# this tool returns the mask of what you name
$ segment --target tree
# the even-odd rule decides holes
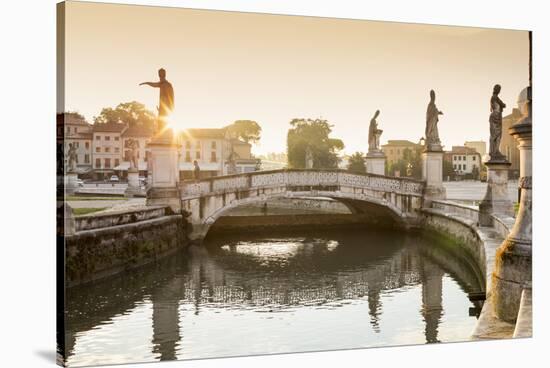
[[[233,137],[239,138],[248,143],[256,143],[260,140],[261,134],[261,128],[259,124],[255,121],[249,120],[237,120],[232,124],[226,127],[225,127],[230,133]]]
[[[65,121],[78,122],[76,121],[86,123],[86,119],[85,118],[83,115],[76,111],[68,111],[64,113]]]
[[[420,179],[422,175],[421,148],[419,147],[413,150],[408,148],[404,149],[403,152],[402,158],[388,166],[388,174],[393,175],[398,170],[401,176],[408,176],[416,179]]]
[[[344,144],[340,139],[330,138],[329,135],[332,130],[332,126],[326,120],[320,119],[293,119],[290,123],[291,127],[288,131],[287,138],[287,153],[288,163],[290,168],[305,168],[305,164],[306,148],[311,151],[313,158],[313,168],[337,168],[340,160],[337,153],[344,148]]]
[[[114,108],[109,107],[103,108],[98,116],[94,117],[94,124],[115,123],[127,123],[130,128],[137,127],[144,127],[153,130],[156,118],[154,113],[149,110],[147,110],[143,104],[136,101],[121,103]]]
[[[363,153],[359,152],[355,153],[349,157],[349,160],[347,170],[354,172],[361,173],[366,173],[365,157]]]

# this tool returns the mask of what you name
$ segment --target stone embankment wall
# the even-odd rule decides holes
[[[100,279],[112,275],[152,262],[181,248],[187,244],[188,224],[181,214],[174,214],[169,208],[157,207],[156,208],[98,215],[91,215],[75,217],[76,234],[65,237],[65,271],[66,286],[70,287]]]
[[[423,226],[425,231],[437,233],[449,239],[448,243],[458,251],[466,255],[478,264],[479,269],[483,271],[485,284],[486,299],[471,339],[487,339],[510,338],[517,336],[522,336],[520,324],[516,325],[499,320],[494,316],[491,292],[493,275],[497,250],[509,233],[514,221],[514,218],[500,218],[493,216],[492,220],[493,226],[489,227],[479,226],[479,220],[477,208],[444,201],[434,201],[431,208],[421,210],[423,217]],[[526,302],[527,307],[523,309],[524,314],[528,315],[530,311],[530,304]]]

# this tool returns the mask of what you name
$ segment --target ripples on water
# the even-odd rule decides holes
[[[192,248],[153,265],[99,283],[67,290],[67,342],[68,362],[70,366],[181,359],[354,348],[467,340],[475,324],[475,317],[469,317],[469,308],[473,307],[467,297],[467,292],[480,290],[479,276],[467,264],[446,253],[424,237],[396,233],[356,231],[318,231],[307,234],[280,233],[269,237],[257,235],[224,236],[205,240],[204,248]]]

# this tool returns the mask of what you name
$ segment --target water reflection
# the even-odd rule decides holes
[[[187,254],[181,253],[153,265],[108,281],[69,290],[67,310],[67,348],[70,366],[80,365],[197,358],[283,352],[350,348],[445,341],[467,340],[475,321],[468,313],[469,302],[465,293],[481,289],[480,279],[468,264],[447,255],[425,238],[396,233],[358,231],[343,233],[318,231],[311,234],[278,234],[270,237],[260,236],[219,237],[207,240],[204,247],[192,247]]]

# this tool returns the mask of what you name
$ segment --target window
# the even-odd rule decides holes
[[[466,156],[463,156],[463,160],[466,161]]]
[[[74,144],[75,148],[79,148],[79,142],[74,142]]]
[[[211,157],[210,161],[213,162],[217,162],[217,158],[216,151],[212,151],[211,153]]]
[[[110,147],[106,147],[104,148],[105,152],[105,153],[109,153],[110,151]]]
[[[90,146],[89,143],[90,142],[85,142],[85,149],[87,149],[87,151],[90,147],[88,146]]]
[[[85,154],[84,157],[84,162],[88,164],[90,163],[90,158],[89,154]]]
[[[115,141],[119,141],[119,137],[117,136],[115,136],[114,139]]]
[[[460,162],[462,160],[462,156],[460,156],[458,158]]]
[[[457,169],[457,165],[455,163],[453,166],[454,171],[455,170]]]
[[[196,159],[199,160],[200,160],[201,156],[201,151],[197,150],[195,154]]]
[[[96,147],[96,153],[100,153],[101,151],[101,147]]]
[[[211,143],[211,147],[214,151],[217,147],[217,143],[216,141],[212,141]]]
[[[119,147],[115,147],[115,153],[119,153],[120,150]]]
[[[105,161],[105,168],[110,168],[111,166],[111,162],[110,158],[106,158]]]
[[[191,143],[190,141],[186,141],[185,143],[185,147],[186,149],[190,149],[191,147]]]
[[[190,151],[186,151],[185,160],[187,162],[191,162],[191,160]]]
[[[146,163],[148,160],[149,155],[150,157],[150,151],[145,151],[145,155],[144,160]]]
[[[115,161],[115,167],[119,166],[119,159],[115,159],[114,163]]]
[[[101,140],[101,137],[97,135],[95,137],[96,140]]]
[[[95,164],[96,168],[101,168],[101,160],[98,158],[96,158]]]
[[[105,136],[105,141],[110,141],[110,136]]]
[[[472,156],[472,160],[475,161],[476,161],[476,156]]]

